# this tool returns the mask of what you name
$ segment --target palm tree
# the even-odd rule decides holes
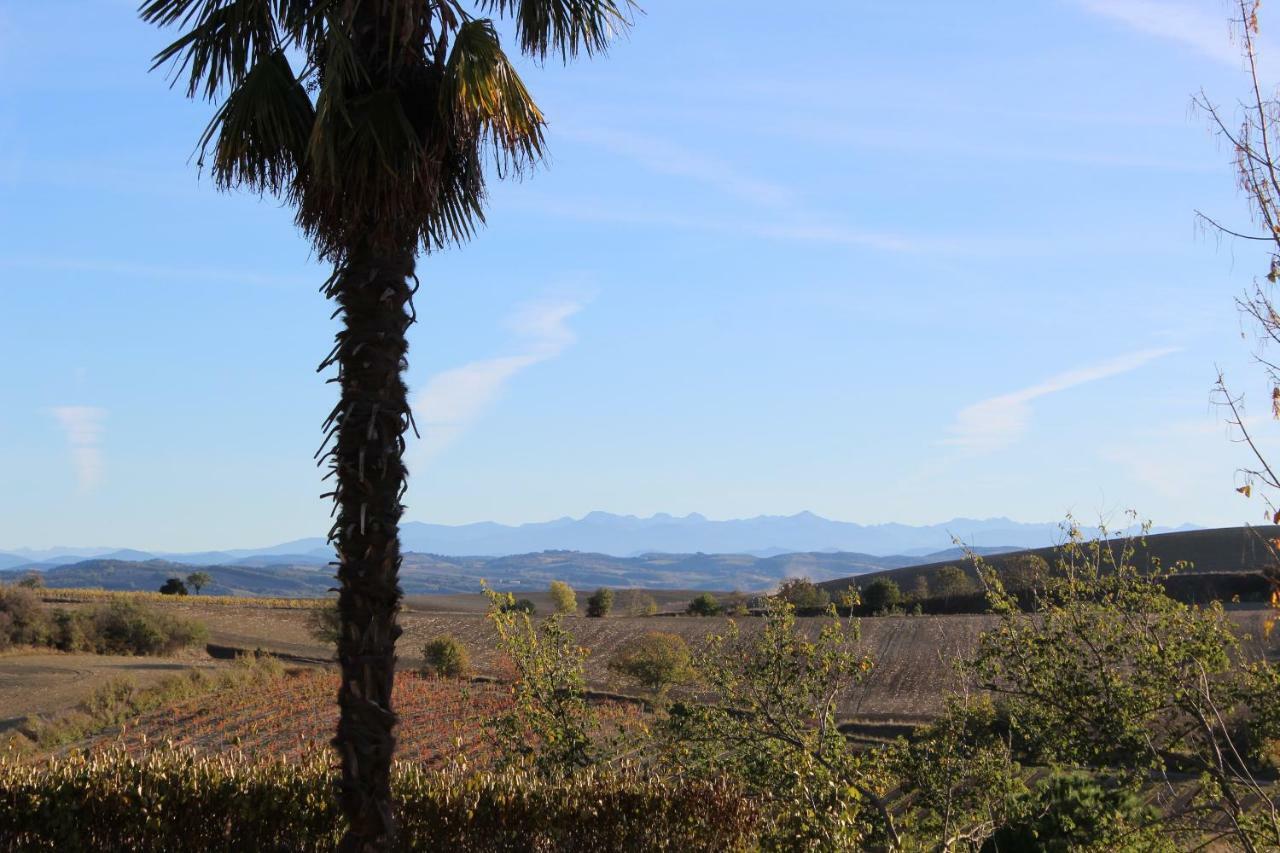
[[[418,254],[465,241],[483,221],[486,158],[500,177],[532,167],[544,152],[544,117],[504,53],[492,16],[511,19],[521,50],[539,60],[602,53],[615,35],[630,25],[631,0],[474,0],[478,15],[469,14],[457,0],[144,0],[139,13],[147,23],[179,29],[181,35],[155,57],[155,67],[170,66],[189,96],[218,104],[200,143],[201,157],[221,190],[242,187],[279,197],[296,208],[296,222],[334,271],[322,289],[344,321],[322,369],[336,364],[341,397],[324,424],[325,440],[316,456],[328,461],[336,519],[329,535],[335,547],[340,585],[340,721],[333,741],[341,761],[339,797],[349,823],[341,851],[386,850],[394,835],[389,782],[396,718],[392,705],[401,558],[398,531],[407,476],[402,457],[412,418],[403,381]]]

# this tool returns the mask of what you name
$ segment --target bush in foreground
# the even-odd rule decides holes
[[[121,752],[65,757],[49,764],[35,765],[0,761],[0,849],[106,851],[323,851],[333,850],[343,824],[331,794],[331,755],[321,751],[302,763],[254,762],[244,755],[205,759],[185,752],[156,751],[140,759]],[[749,851],[759,821],[753,804],[731,783],[660,779],[634,768],[583,770],[569,779],[553,780],[519,770],[491,773],[423,769],[398,764],[392,781],[401,827],[396,850],[447,850],[474,853],[523,850],[664,851]]]

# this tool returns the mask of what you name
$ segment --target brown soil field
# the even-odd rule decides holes
[[[861,619],[861,650],[876,662],[866,682],[848,693],[840,706],[843,719],[873,722],[922,722],[941,712],[946,692],[960,687],[954,663],[974,649],[980,634],[995,623],[990,615],[953,615],[949,616],[893,616]],[[201,612],[198,616],[210,629],[211,643],[243,649],[260,649],[307,659],[326,659],[332,653],[308,634],[305,612],[222,606]],[[566,618],[565,623],[581,644],[592,651],[586,666],[589,684],[595,690],[618,691],[623,687],[608,673],[607,663],[614,650],[628,638],[653,629],[677,633],[695,648],[710,634],[724,631],[728,619],[718,617],[659,616],[655,617]],[[504,675],[491,626],[481,613],[433,612],[412,608],[400,616],[404,632],[400,642],[402,667],[413,669],[420,665],[422,644],[439,634],[452,634],[467,646],[478,674]],[[1280,654],[1280,631],[1269,642],[1262,639],[1267,610],[1238,610],[1231,615],[1257,649],[1271,655]],[[746,617],[738,620],[744,634],[758,629],[762,620]],[[801,618],[800,623],[816,633],[822,620]]]
[[[113,679],[128,678],[141,686],[149,686],[168,676],[196,667],[214,668],[223,665],[201,653],[171,658],[74,654],[39,651],[0,654],[0,732],[18,725],[28,714],[53,715],[72,709],[99,687]]]
[[[995,617],[985,615],[868,617],[861,619],[860,650],[876,662],[867,680],[850,691],[841,702],[840,715],[844,721],[884,724],[925,722],[941,711],[946,694],[961,687],[954,663],[974,649],[980,634],[994,624]],[[192,663],[142,658],[103,659],[101,664],[67,662],[93,656],[41,655],[47,667],[62,667],[44,674],[37,662],[6,677],[4,665],[19,656],[0,657],[0,719],[68,707],[112,674],[156,678]],[[307,611],[274,609],[246,604],[194,608],[190,598],[181,606],[209,628],[211,651],[263,650],[295,660],[320,662],[331,659],[333,652],[310,636]],[[628,692],[609,672],[606,666],[615,649],[627,639],[653,629],[679,634],[695,649],[712,633],[723,632],[729,620],[719,617],[658,616],[654,617],[565,618],[565,625],[591,653],[586,664],[589,687],[601,692]],[[402,670],[419,668],[423,643],[440,634],[452,634],[468,647],[476,674],[500,677],[509,674],[495,648],[496,634],[482,613],[431,611],[416,597],[400,618],[404,633],[399,643]],[[1280,631],[1264,642],[1262,626],[1270,611],[1241,609],[1231,613],[1256,650],[1280,656]],[[758,630],[762,620],[748,616],[737,620],[745,634]],[[799,619],[801,626],[816,633],[823,619]],[[99,680],[81,688],[91,677],[78,674],[83,670]]]

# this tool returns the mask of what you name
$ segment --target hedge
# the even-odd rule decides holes
[[[339,833],[340,817],[332,795],[331,757],[322,751],[301,762],[253,761],[242,755],[205,756],[160,748],[137,758],[117,750],[87,756],[75,753],[38,765],[0,758],[0,851],[202,851],[332,851]],[[661,779],[637,768],[583,770],[567,780],[550,780],[518,770],[494,773],[431,769],[398,764],[394,783],[400,826],[398,850],[448,850],[463,853],[570,851],[748,851],[761,821],[753,803],[729,783]]]

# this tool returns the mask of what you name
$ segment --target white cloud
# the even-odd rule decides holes
[[[1222,4],[1201,2],[1197,4],[1176,3],[1163,0],[1076,0],[1080,6],[1091,13],[1113,20],[1139,32],[1179,43],[1206,57],[1238,69],[1242,61],[1240,50],[1230,37],[1230,21]]]
[[[100,442],[107,413],[104,409],[86,406],[60,406],[52,409],[52,413],[62,427],[66,435],[79,490],[82,494],[91,491],[101,482],[103,466]]]
[[[535,365],[557,357],[577,339],[567,321],[584,307],[584,300],[567,299],[530,304],[516,311],[506,323],[523,343],[516,354],[478,360],[433,375],[413,398],[413,410],[423,437],[414,454],[424,462],[437,455],[461,435],[500,395],[508,383],[519,373]]]
[[[1031,414],[1031,402],[1038,398],[1134,370],[1152,361],[1176,352],[1179,348],[1167,347],[1138,351],[1097,364],[1060,373],[1040,383],[1020,390],[986,399],[966,407],[960,411],[950,429],[951,435],[943,443],[959,447],[970,454],[989,453],[1011,444],[1025,433]]]

